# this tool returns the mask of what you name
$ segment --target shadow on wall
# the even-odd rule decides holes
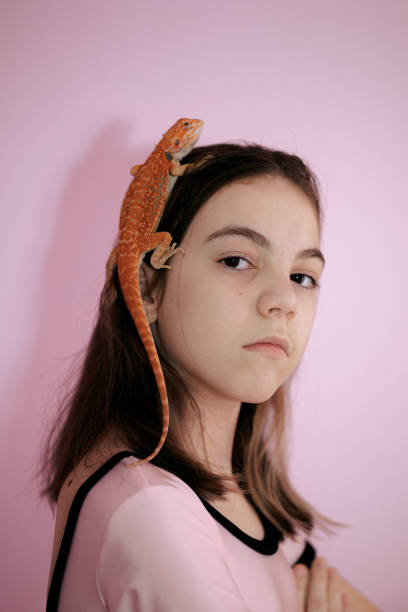
[[[41,445],[57,407],[58,388],[71,366],[71,356],[86,347],[97,312],[99,297],[104,281],[105,265],[118,231],[120,208],[127,188],[131,180],[130,169],[135,163],[143,163],[156,143],[144,148],[128,147],[129,135],[134,133],[135,121],[119,120],[111,123],[68,170],[66,182],[61,191],[60,201],[56,203],[55,230],[46,255],[36,298],[27,310],[33,314],[33,334],[22,349],[12,375],[2,387],[1,406],[13,406],[1,446],[2,492],[2,528],[12,544],[0,562],[0,575],[5,576],[24,576],[24,590],[10,584],[9,593],[1,596],[4,609],[18,609],[43,610],[48,576],[54,520],[48,505],[39,500],[39,483],[36,477]],[[34,252],[31,265],[36,265]]]

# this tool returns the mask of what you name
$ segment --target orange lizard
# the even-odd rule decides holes
[[[162,405],[163,421],[162,435],[155,450],[147,458],[128,464],[129,467],[147,462],[157,455],[164,443],[169,428],[169,409],[167,393],[162,369],[144,307],[139,286],[139,269],[144,253],[155,249],[151,256],[151,263],[154,268],[172,268],[164,262],[179,250],[184,251],[181,247],[175,248],[177,243],[170,244],[172,239],[168,232],[155,232],[160,220],[166,203],[178,176],[183,174],[189,164],[180,165],[180,161],[193,147],[199,138],[203,125],[202,120],[181,118],[166,132],[144,164],[132,166],[131,173],[134,177],[129,186],[122,205],[119,224],[119,239],[112,251],[106,264],[106,277],[109,278],[117,261],[119,279],[124,298],[144,346],[153,370],[158,387]]]

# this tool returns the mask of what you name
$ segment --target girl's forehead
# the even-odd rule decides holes
[[[296,185],[284,177],[267,175],[240,179],[226,185],[213,194],[202,206],[193,219],[190,230],[199,233],[219,223],[241,222],[245,223],[251,221],[272,222],[278,219],[288,223],[301,221],[308,224],[316,220],[316,211],[306,194]]]
[[[246,235],[254,229],[275,241],[277,231],[279,239],[286,240],[290,238],[290,242],[301,243],[307,242],[319,244],[320,240],[320,230],[317,210],[302,189],[284,177],[267,175],[237,180],[221,188],[206,201],[195,215],[184,238],[185,243],[191,240],[199,245],[205,246],[212,234],[221,232],[224,236],[229,235]],[[239,232],[225,232],[221,230],[232,226],[242,226]]]
[[[251,191],[266,191],[275,192],[285,187],[291,186],[296,187],[292,182],[285,178],[277,175],[260,175],[256,176],[253,176],[238,178],[223,186],[213,194],[209,200],[216,198],[221,198],[229,194],[234,194],[247,193]]]
[[[242,206],[253,206],[254,202],[259,202],[271,207],[280,203],[288,206],[292,202],[300,202],[309,201],[308,197],[299,186],[284,177],[269,175],[264,175],[236,180],[222,187],[211,196],[202,207],[208,210],[212,210],[224,205],[227,210],[228,205],[231,201]]]

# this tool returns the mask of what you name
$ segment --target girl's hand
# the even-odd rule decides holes
[[[341,586],[340,575],[337,569],[333,567],[328,567],[327,563],[324,557],[317,557],[312,564],[310,571],[304,564],[297,564],[293,569],[297,586],[298,600],[298,612],[354,612],[349,595],[341,591]]]

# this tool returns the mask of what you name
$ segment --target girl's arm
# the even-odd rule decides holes
[[[339,583],[340,591],[348,595],[350,600],[353,612],[383,612],[370,601],[337,571],[337,579]],[[298,588],[302,592],[307,593],[313,581],[328,580],[329,565],[325,564],[326,573],[323,575],[316,575],[313,570],[317,559],[322,559],[322,557],[316,557],[310,570],[305,565],[301,564],[295,565],[293,569]],[[304,610],[307,611],[307,606]]]
[[[351,602],[354,607],[355,612],[381,612],[381,610],[370,601],[349,582],[342,576],[340,574],[341,591],[349,595]]]

